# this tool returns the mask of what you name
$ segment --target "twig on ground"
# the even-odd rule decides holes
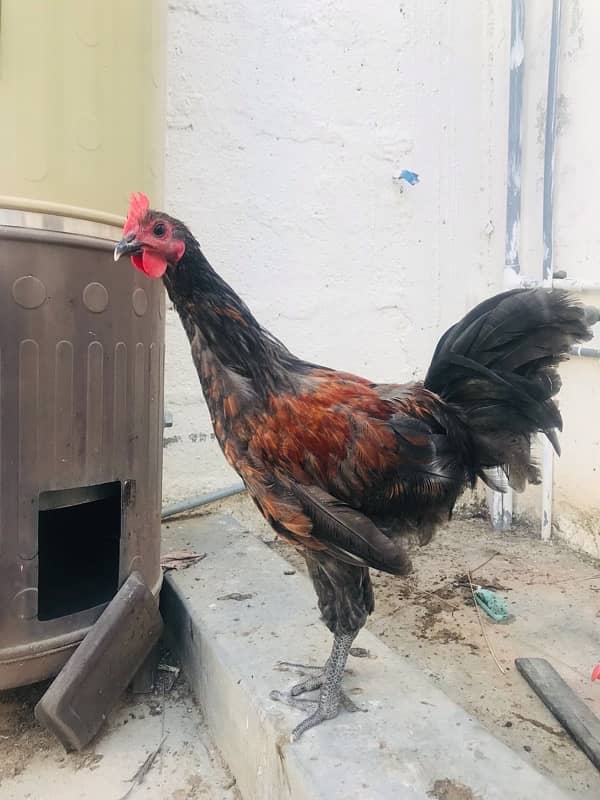
[[[167,736],[164,736],[156,749],[150,753],[143,763],[132,778],[129,781],[131,785],[125,794],[119,800],[127,800],[133,791],[136,785],[140,785],[152,767],[156,758],[160,752]]]
[[[485,566],[490,562],[497,556],[501,554],[498,550],[492,554],[489,558],[477,566],[469,570],[467,574],[471,576]]]
[[[472,581],[470,572],[467,573],[473,601],[483,636],[490,653],[501,674],[505,675],[505,669],[500,663],[498,659],[487,635],[475,596],[475,592]]]

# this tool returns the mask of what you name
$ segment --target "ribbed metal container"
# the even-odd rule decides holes
[[[162,444],[162,395],[164,352],[164,294],[160,282],[150,281],[126,264],[112,262],[112,241],[65,233],[1,226],[0,313],[0,438],[1,451],[0,514],[0,688],[31,682],[56,672],[130,572],[137,568],[157,595],[162,574],[159,562]]]

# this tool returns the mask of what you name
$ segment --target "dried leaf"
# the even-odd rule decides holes
[[[172,551],[161,556],[160,562],[161,566],[164,571],[173,570],[179,570],[184,569],[197,563],[206,557],[206,553],[192,553],[185,551]]]
[[[236,593],[232,593],[216,598],[221,601],[226,600],[244,601],[252,598],[254,595],[250,593],[245,593],[245,594],[234,592]]]

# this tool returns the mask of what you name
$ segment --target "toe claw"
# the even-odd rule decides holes
[[[291,737],[291,741],[295,742],[308,730],[318,725],[327,720],[334,719],[337,715],[339,710],[339,706],[326,709],[322,707],[318,707],[316,711],[297,726],[292,732]]]

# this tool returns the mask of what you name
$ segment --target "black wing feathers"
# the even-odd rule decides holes
[[[316,486],[299,485],[294,483],[290,488],[305,512],[314,523],[313,536],[333,546],[338,556],[345,554],[355,556],[366,565],[396,574],[407,574],[413,569],[408,555],[396,544],[386,537],[368,517]]]

